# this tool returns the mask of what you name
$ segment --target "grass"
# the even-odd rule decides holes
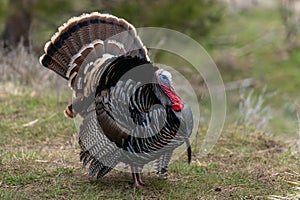
[[[186,162],[186,156],[170,164],[170,175],[168,180],[160,180],[153,173],[142,174],[147,185],[147,189],[135,190],[131,188],[131,174],[115,171],[97,181],[87,177],[86,170],[81,168],[79,160],[79,149],[76,130],[72,120],[68,120],[63,116],[62,111],[67,103],[66,98],[58,100],[55,96],[38,94],[33,96],[28,91],[22,94],[1,96],[0,110],[1,114],[0,134],[0,199],[7,199],[150,199],[265,199],[269,195],[283,195],[293,193],[294,188],[286,182],[291,180],[300,181],[286,174],[286,172],[295,172],[299,171],[300,159],[299,155],[292,153],[288,145],[281,142],[272,140],[267,134],[258,132],[253,129],[240,126],[227,126],[216,147],[207,157],[201,157],[198,153],[200,146],[193,144],[193,162],[189,166]],[[205,128],[202,128],[198,138],[200,142]],[[35,121],[35,123],[28,125],[28,122]]]

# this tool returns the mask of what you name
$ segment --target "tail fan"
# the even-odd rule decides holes
[[[141,59],[149,60],[147,54],[147,50],[143,45],[133,26],[123,19],[107,14],[102,14],[95,12],[88,14],[84,14],[78,17],[74,17],[60,27],[59,27],[58,32],[54,34],[49,42],[47,42],[44,49],[45,53],[40,58],[40,63],[45,67],[55,72],[67,80],[73,79],[83,63],[87,58],[90,63],[103,58],[102,63],[109,58],[123,55],[142,58]]]

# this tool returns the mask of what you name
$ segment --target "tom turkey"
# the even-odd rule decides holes
[[[72,18],[58,29],[58,31],[45,46],[44,53],[39,60],[43,66],[55,72],[68,81],[70,87],[74,92],[74,101],[63,111],[67,117],[72,118],[79,114],[82,118],[79,134],[79,143],[81,148],[80,159],[84,166],[89,165],[88,172],[90,176],[99,178],[105,175],[119,163],[124,163],[131,167],[134,188],[144,186],[140,174],[145,164],[154,160],[158,176],[167,177],[167,168],[174,149],[185,142],[187,144],[188,162],[191,162],[191,151],[189,140],[193,125],[193,119],[190,107],[181,100],[174,88],[171,75],[167,70],[157,68],[149,59],[146,49],[137,35],[135,28],[125,20],[108,14],[92,13]]]

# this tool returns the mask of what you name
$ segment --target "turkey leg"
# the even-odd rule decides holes
[[[138,167],[131,167],[132,174],[133,180],[133,187],[136,188],[143,188],[143,186],[146,185],[142,182],[141,177],[141,170],[138,169]]]

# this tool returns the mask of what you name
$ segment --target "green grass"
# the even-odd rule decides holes
[[[78,154],[80,149],[77,144],[76,131],[73,121],[67,119],[63,116],[62,111],[67,103],[67,97],[58,99],[53,95],[37,95],[32,97],[27,93],[18,95],[8,95],[1,98],[0,109],[1,113],[0,140],[0,198],[5,199],[259,199],[264,199],[270,194],[283,195],[291,193],[295,190],[286,182],[293,179],[284,172],[298,172],[300,164],[300,155],[293,155],[286,144],[273,140],[266,134],[245,127],[227,126],[213,151],[206,157],[200,157],[198,151],[201,146],[193,144],[193,161],[189,166],[186,162],[186,156],[170,164],[169,180],[161,180],[151,173],[143,174],[143,179],[147,185],[147,189],[134,190],[131,186],[131,175],[124,172],[113,171],[100,180],[94,180],[87,177],[86,169],[82,169]],[[196,144],[200,144],[205,128],[202,128]],[[25,124],[36,119],[40,119],[31,126],[22,126]]]

